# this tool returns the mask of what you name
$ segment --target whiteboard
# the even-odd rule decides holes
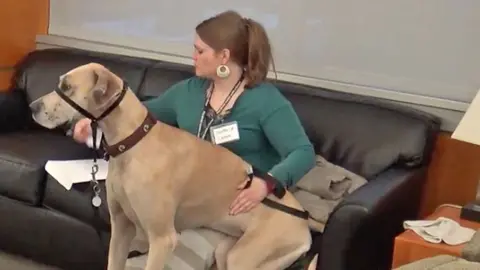
[[[228,9],[237,10],[245,16],[259,21],[265,26],[272,43],[277,71],[287,74],[396,92],[470,103],[480,86],[480,0],[370,0],[366,1],[350,0],[264,0],[260,1],[248,0],[239,1],[217,0],[194,1],[188,0],[81,0],[50,0],[51,9],[49,34],[75,38],[187,57],[191,57],[194,28],[198,22],[218,12]]]

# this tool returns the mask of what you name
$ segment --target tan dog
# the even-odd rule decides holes
[[[308,221],[261,204],[247,214],[232,216],[228,214],[230,205],[240,191],[237,187],[246,181],[248,164],[225,148],[211,144],[179,129],[157,122],[146,136],[127,151],[110,159],[108,176],[106,182],[107,200],[111,218],[111,236],[107,270],[124,270],[131,241],[139,229],[148,237],[149,251],[146,270],[162,269],[175,246],[177,231],[201,227],[211,228],[239,238],[228,251],[224,258],[217,258],[218,270],[252,270],[256,269],[273,270],[285,269],[310,248],[311,240]],[[72,101],[97,118],[120,96],[123,85],[123,80],[99,64],[92,63],[75,68],[59,78],[59,90]],[[147,110],[129,88],[120,104],[106,117],[98,122],[109,145],[119,142],[134,132],[146,117]],[[53,128],[79,117],[79,113],[62,99],[57,92],[53,91],[33,102],[31,107],[34,120],[46,128]],[[270,195],[270,199],[297,209],[303,209],[296,199],[289,192],[280,200]]]

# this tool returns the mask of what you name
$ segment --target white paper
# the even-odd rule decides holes
[[[92,159],[86,159],[82,160],[48,161],[45,166],[45,170],[56,180],[63,186],[68,190],[70,190],[73,184],[78,183],[87,182],[91,181],[92,177],[92,167],[94,163]],[[101,159],[97,159],[98,171],[95,176],[97,180],[101,181],[106,179],[108,171],[108,161]]]
[[[100,146],[103,133],[101,129],[99,128],[97,128],[96,148],[97,149],[99,149],[99,145]],[[87,139],[86,144],[89,148],[93,148],[93,136],[91,133]]]

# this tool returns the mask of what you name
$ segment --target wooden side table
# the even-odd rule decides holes
[[[392,267],[393,269],[418,260],[443,254],[460,257],[462,249],[464,248],[465,244],[453,246],[443,243],[435,244],[426,241],[411,230],[407,230],[395,238],[393,260]],[[462,226],[476,230],[480,229],[480,223],[478,223],[460,219],[460,213],[461,209],[454,206],[444,205],[437,208],[434,213],[426,218],[429,220],[436,219],[439,217],[444,217],[452,219],[458,222]]]

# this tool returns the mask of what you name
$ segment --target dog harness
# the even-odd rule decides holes
[[[96,117],[71,100],[62,90],[57,87],[55,91],[61,98],[81,114],[91,120],[92,135],[93,139],[94,163],[92,167],[92,182],[94,194],[92,200],[92,204],[96,209],[101,205],[102,201],[100,197],[100,189],[99,184],[95,176],[98,171],[97,159],[101,157],[96,145],[98,122],[107,116],[120,104],[124,97],[128,88],[128,83],[123,80],[123,87],[118,97],[100,116]],[[148,111],[147,114],[141,125],[130,135],[114,145],[108,145],[103,135],[101,139],[101,145],[104,150],[103,158],[108,160],[110,156],[115,157],[127,151],[134,146],[149,133],[157,121]],[[260,170],[250,165],[246,172],[249,180],[244,188],[246,189],[250,187],[254,176],[266,181],[273,195],[281,200],[286,194],[286,188],[276,179],[271,175]],[[268,198],[266,198],[261,202],[267,206],[292,215],[307,220],[310,216],[308,211],[302,211],[282,204]]]
[[[286,188],[276,179],[272,175],[263,172],[251,166],[247,170],[247,175],[249,180],[244,188],[245,189],[250,187],[254,176],[258,177],[266,181],[268,186],[269,183],[273,185],[272,194],[279,199],[281,199],[285,196],[286,192]],[[268,198],[264,198],[262,201],[263,204],[267,206],[281,211],[303,219],[309,219],[310,215],[308,211],[304,210],[304,211],[293,208],[277,202]]]

